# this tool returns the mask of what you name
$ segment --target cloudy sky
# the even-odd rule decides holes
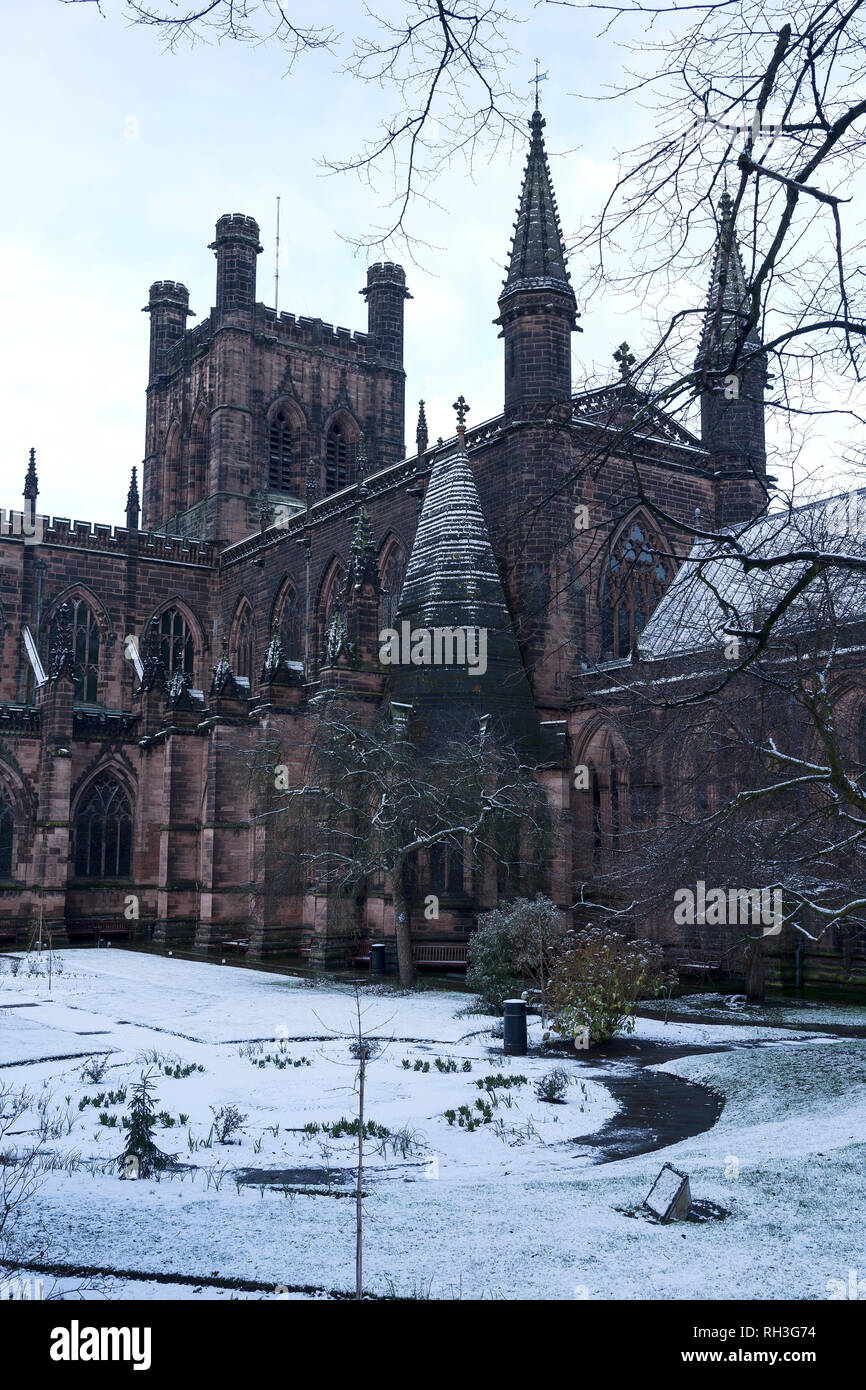
[[[18,506],[28,449],[37,446],[41,511],[95,521],[121,521],[131,465],[141,462],[149,320],[140,312],[152,280],[171,277],[189,285],[192,308],[205,316],[214,299],[215,261],[207,246],[219,214],[236,211],[254,215],[263,229],[257,297],[273,304],[275,198],[282,198],[280,308],[355,329],[367,326],[361,297],[366,257],[345,240],[382,222],[382,196],[349,175],[326,175],[320,159],[347,157],[393,106],[393,98],[341,75],[329,54],[308,54],[289,77],[279,50],[224,43],[166,53],[155,31],[129,26],[109,0],[103,18],[95,5],[32,0],[5,9],[0,94],[3,127],[2,174],[6,210],[0,231],[5,276],[0,449],[1,503]],[[525,155],[520,143],[451,170],[437,187],[438,206],[414,211],[415,229],[429,244],[406,269],[413,298],[407,305],[407,440],[413,440],[417,398],[424,396],[432,436],[453,432],[452,401],[461,391],[471,403],[470,424],[494,415],[501,406],[501,347],[493,324]],[[534,56],[551,75],[542,89],[551,164],[566,234],[599,207],[615,174],[617,149],[639,141],[646,116],[639,106],[610,108],[582,99],[618,73],[621,55],[594,36],[600,22],[587,11],[541,5],[515,32],[514,83],[525,83],[528,117]],[[592,306],[575,341],[575,380],[605,364],[622,336],[642,349],[641,311],[625,299]],[[344,32],[357,24],[358,3],[324,0],[313,11]]]

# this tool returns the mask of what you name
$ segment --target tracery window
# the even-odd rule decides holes
[[[670,563],[662,553],[667,547],[661,546],[645,524],[636,522],[621,535],[610,556],[602,590],[602,653],[605,658],[622,658],[628,655],[673,576]]]
[[[246,677],[252,684],[255,658],[255,624],[252,612],[248,604],[245,604],[237,627],[235,649],[235,674],[240,677]]]
[[[381,601],[381,628],[392,628],[396,626],[398,606],[406,569],[406,558],[402,547],[394,544],[388,554],[381,575],[381,582],[383,591]]]
[[[103,879],[129,878],[131,870],[132,821],[128,798],[119,783],[110,774],[104,774],[93,781],[81,800],[74,822],[75,876]]]
[[[298,596],[293,587],[289,587],[283,603],[279,621],[279,632],[284,658],[291,661],[299,661],[303,658],[301,608]]]
[[[344,420],[336,420],[331,425],[327,433],[325,455],[326,462],[325,475],[325,493],[331,493],[345,487],[349,481],[350,467],[354,462],[355,443]]]
[[[73,658],[74,698],[81,702],[95,704],[98,698],[99,657],[99,630],[94,613],[84,599],[73,599],[65,605],[69,609],[72,626],[71,634]],[[59,632],[59,615],[55,614],[52,620],[49,647],[53,646]]]
[[[272,418],[269,435],[269,488],[280,491],[292,491],[294,486],[293,472],[296,461],[300,455],[300,432],[296,420],[290,411],[280,409]]]
[[[446,894],[458,894],[463,892],[463,880],[464,858],[462,850],[442,843],[431,845],[429,856],[429,880],[431,893],[441,895]]]
[[[169,679],[177,673],[184,674],[191,682],[193,675],[195,649],[191,630],[180,610],[170,607],[162,613],[156,622],[159,639],[160,658]]]

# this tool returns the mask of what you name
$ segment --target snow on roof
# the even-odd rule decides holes
[[[767,558],[799,553],[801,557],[770,570],[746,570],[735,552],[708,541],[697,541],[641,634],[641,654],[647,657],[664,657],[716,647],[727,638],[726,628],[753,630],[761,626],[794,581],[808,569],[807,555],[816,552],[866,558],[866,488],[770,514],[732,530],[740,555]],[[866,616],[866,573],[837,568],[826,571],[826,580],[814,579],[780,619],[782,631],[802,630],[825,622],[834,614],[837,621],[849,622]]]

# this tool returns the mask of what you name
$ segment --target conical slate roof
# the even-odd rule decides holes
[[[713,263],[707,307],[696,366],[724,366],[730,359],[749,313],[750,303],[744,268],[736,231],[732,224],[732,201],[728,193],[724,192],[719,202],[720,227]],[[753,348],[762,344],[757,327],[752,327],[746,336],[745,346]]]
[[[411,632],[469,628],[483,634],[484,649],[477,638],[469,653],[485,650],[484,670],[479,659],[461,665],[444,663],[412,664],[405,659],[392,667],[392,699],[421,708],[465,706],[489,715],[517,741],[535,740],[538,732],[537,716],[465,447],[459,440],[455,452],[436,460],[428,485],[398,607],[397,630],[405,635],[407,623]]]
[[[566,264],[566,256],[542,133],[545,122],[537,108],[529,123],[531,141],[523,182],[508,272],[499,303],[522,290],[556,290],[575,301]]]

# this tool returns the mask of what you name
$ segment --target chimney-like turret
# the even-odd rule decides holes
[[[150,344],[149,381],[153,382],[164,368],[167,352],[184,334],[187,318],[193,313],[189,308],[189,291],[185,285],[171,280],[156,281],[150,287],[148,304],[142,310],[150,315]]]
[[[216,310],[219,317],[251,311],[255,303],[256,289],[256,258],[263,249],[259,240],[259,227],[254,218],[238,213],[221,215],[216,225],[216,237],[210,247],[215,253],[217,261]]]

